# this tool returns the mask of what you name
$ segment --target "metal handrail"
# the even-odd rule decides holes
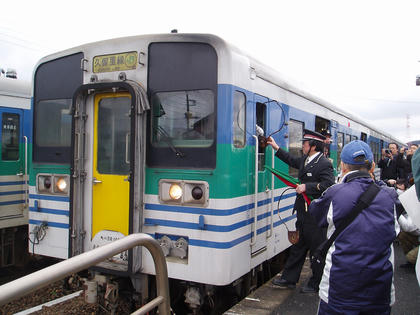
[[[273,234],[273,214],[274,194],[274,173],[271,173],[271,189],[270,200],[271,198],[270,207],[270,218],[271,216],[270,224],[270,228],[267,233],[266,237],[267,239],[271,237]],[[274,159],[275,155],[274,150],[275,149],[271,148],[271,168],[275,169],[274,168]]]
[[[24,140],[25,148],[25,158],[24,162],[25,162],[24,168],[25,174],[24,173],[25,179],[25,200],[24,207],[27,208],[28,208],[29,203],[28,196],[28,140],[27,136],[23,136]]]
[[[251,235],[251,239],[250,246],[254,246],[256,244],[257,240],[257,233],[258,213],[258,162],[258,138],[256,135],[252,135],[256,142],[255,147],[255,167],[254,165],[255,173],[255,177],[254,181],[255,186],[254,195],[254,225],[253,230]]]
[[[137,246],[145,246],[150,252],[154,261],[156,273],[157,297],[153,300],[132,314],[146,314],[148,311],[157,306],[159,309],[159,314],[169,315],[170,311],[169,288],[166,261],[159,243],[149,235],[141,233],[136,233],[76,256],[8,283],[0,286],[0,305],[3,305],[13,300],[28,294],[77,272],[83,270],[119,253]]]

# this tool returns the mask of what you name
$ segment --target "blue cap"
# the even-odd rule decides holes
[[[364,142],[360,140],[354,140],[344,146],[341,153],[341,162],[352,165],[363,165],[366,161],[373,162],[373,155],[371,150],[369,146]],[[360,156],[364,156],[364,160],[356,160],[354,159]]]

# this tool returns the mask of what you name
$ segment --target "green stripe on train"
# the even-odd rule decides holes
[[[22,142],[19,147],[19,158],[17,161],[15,158],[15,152],[11,151],[1,152],[0,167],[0,176],[10,175],[14,175],[22,173],[22,175],[25,171],[25,146]],[[28,143],[28,173],[29,171],[29,167],[30,165],[32,145]],[[0,147],[3,151],[2,143],[0,143]],[[3,159],[8,158],[12,160],[5,160]],[[9,153],[8,157],[4,156]]]
[[[157,195],[159,186],[159,179],[199,180],[208,182],[210,187],[210,198],[230,198],[253,194],[254,192],[254,179],[253,174],[255,159],[255,146],[248,146],[242,149],[232,149],[232,145],[228,144],[219,144],[217,147],[217,168],[213,170],[177,169],[146,168],[146,182],[145,193]],[[36,182],[36,176],[38,173],[57,174],[69,174],[69,166],[63,165],[46,165],[34,164],[31,169],[30,176],[30,185],[34,186]],[[271,188],[271,173],[266,170],[259,172],[259,191],[265,191],[267,188]],[[288,166],[275,157],[275,168],[283,172],[288,172]],[[271,148],[268,147],[265,164],[271,166]],[[275,188],[284,187],[284,184],[275,178]],[[336,152],[331,150],[331,158],[336,161]]]

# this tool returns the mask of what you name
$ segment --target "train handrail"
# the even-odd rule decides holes
[[[0,306],[39,289],[70,275],[94,265],[106,259],[136,246],[143,246],[147,248],[153,257],[156,273],[157,297],[132,314],[145,314],[153,308],[158,307],[160,314],[169,315],[170,311],[169,288],[166,261],[159,243],[149,235],[141,233],[136,233],[89,251],[73,257],[3,285],[0,288]]]
[[[270,206],[270,218],[271,216],[270,224],[270,228],[267,232],[266,238],[268,239],[269,238],[273,235],[273,214],[274,194],[274,173],[271,173],[271,186],[270,199],[271,199]],[[275,149],[271,148],[271,166],[274,170],[274,161],[275,155],[274,150]]]
[[[252,135],[256,142],[255,147],[255,180],[254,201],[254,227],[253,231],[251,235],[251,239],[250,246],[252,246],[256,244],[257,240],[257,233],[258,209],[258,147],[259,141],[258,143],[258,138],[256,135]]]
[[[24,159],[25,164],[24,168],[25,174],[24,173],[25,179],[25,200],[24,207],[27,208],[28,208],[29,204],[28,195],[28,140],[27,136],[23,136],[24,140],[25,148],[25,161]]]

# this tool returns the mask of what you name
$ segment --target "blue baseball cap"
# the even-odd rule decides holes
[[[344,146],[341,153],[341,162],[352,165],[363,165],[366,161],[373,162],[373,155],[371,150],[369,146],[364,142],[360,140],[354,140]],[[355,160],[355,158],[359,157],[364,155],[364,160]]]

